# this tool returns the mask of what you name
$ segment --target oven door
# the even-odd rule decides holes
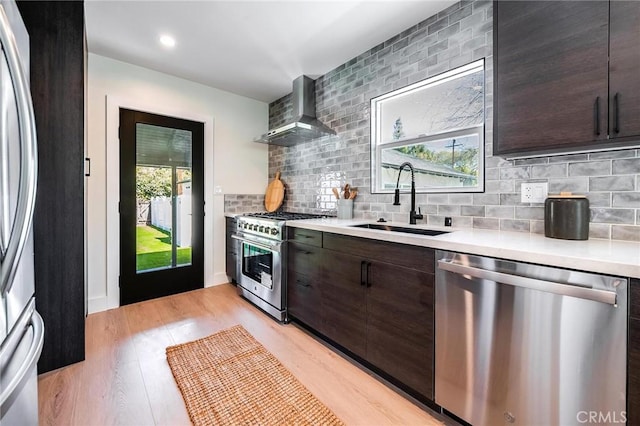
[[[237,235],[231,237],[239,241],[238,270],[240,274],[238,283],[242,288],[279,311],[284,310],[284,306],[282,286],[282,242],[255,241],[250,237]],[[253,302],[264,309],[261,303],[257,302],[251,297],[247,297]]]

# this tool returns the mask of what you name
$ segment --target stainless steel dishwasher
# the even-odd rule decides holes
[[[579,425],[594,418],[601,419],[599,424],[626,423],[626,409],[627,290],[629,282],[622,278],[442,251],[437,251],[435,321],[435,402],[450,412],[472,425]]]

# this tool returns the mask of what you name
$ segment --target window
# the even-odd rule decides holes
[[[399,166],[408,160],[415,170],[416,192],[482,192],[484,188],[484,63],[483,59],[378,97],[371,99],[371,181],[373,194],[391,192],[396,188]],[[400,179],[400,188],[410,187],[410,173],[403,173]]]

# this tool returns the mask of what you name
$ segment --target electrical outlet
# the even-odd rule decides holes
[[[530,182],[528,183],[522,183],[521,188],[521,203],[543,203],[547,197],[548,193],[548,182]]]

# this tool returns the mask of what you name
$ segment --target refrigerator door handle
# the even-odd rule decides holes
[[[9,22],[4,10],[0,7],[0,38],[9,72],[13,85],[17,109],[18,125],[20,136],[20,170],[17,205],[14,219],[9,236],[6,247],[2,247],[3,251],[0,261],[0,298],[8,293],[12,284],[17,268],[19,259],[29,234],[35,204],[37,172],[37,149],[35,120],[28,81],[21,64],[15,39],[11,31]],[[10,207],[3,203],[2,209],[6,209]],[[4,175],[4,171],[0,176]]]
[[[28,352],[19,368],[14,376],[10,378],[8,383],[4,383],[0,393],[0,408],[4,408],[5,403],[9,401],[15,390],[19,388],[23,381],[34,364],[38,359],[42,349],[44,337],[44,325],[41,317],[35,310],[35,301],[32,299],[28,309],[24,311],[12,332],[4,342],[0,351],[0,358],[4,364],[13,358],[13,353],[18,346],[28,327],[33,327],[33,339],[30,345]],[[0,368],[4,369],[6,365],[0,365]]]

